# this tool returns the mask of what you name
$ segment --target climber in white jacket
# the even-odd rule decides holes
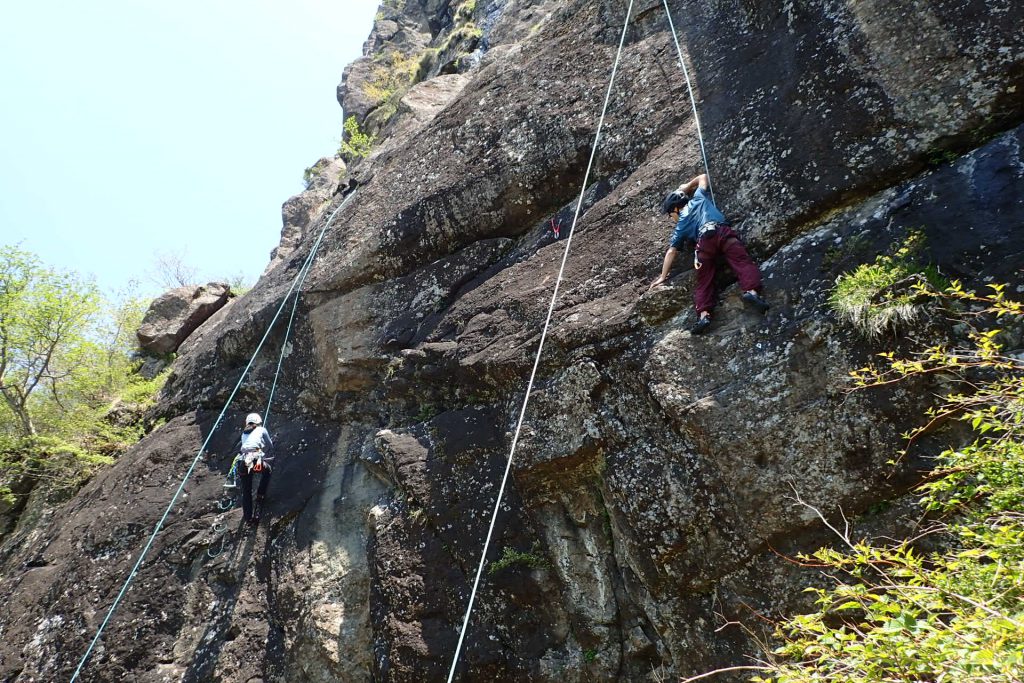
[[[259,414],[251,413],[246,418],[246,423],[240,438],[240,450],[237,466],[241,474],[241,480],[244,522],[253,526],[258,523],[262,505],[270,481],[272,456],[267,456],[266,449],[272,447],[272,441],[269,432],[262,426],[262,419]],[[252,495],[252,482],[254,474],[259,474],[260,478],[254,506]]]

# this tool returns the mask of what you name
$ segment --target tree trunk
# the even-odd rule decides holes
[[[36,436],[36,431],[25,401],[20,400],[20,396],[16,395],[8,388],[3,388],[2,393],[6,403],[17,418],[23,436],[27,437]]]
[[[24,436],[31,437],[36,435],[36,430],[29,414],[27,410],[23,409],[17,412],[22,428]]]

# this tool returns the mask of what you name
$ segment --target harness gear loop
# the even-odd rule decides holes
[[[240,455],[236,455],[232,461],[230,469],[223,487],[229,489],[238,488],[237,477],[237,465],[240,459]]]
[[[243,451],[240,455],[247,469],[247,473],[260,472],[264,469],[264,464],[269,469],[269,463],[264,463],[264,454],[261,448]]]

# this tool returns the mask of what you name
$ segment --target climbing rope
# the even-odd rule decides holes
[[[708,180],[709,191],[713,204],[714,202],[714,196],[710,170],[708,163],[697,106],[691,81],[684,59],[670,10],[668,4],[668,0],[663,0],[664,7],[676,49],[678,60],[684,75],[691,103],[698,136],[699,143],[705,170]]]
[[[312,261],[308,261],[301,272],[300,270],[298,287],[293,300],[293,303],[277,364],[263,419],[263,425],[268,424],[272,403],[283,362],[287,350],[299,299],[301,295],[303,285],[311,267]],[[328,220],[333,219],[333,213]]]
[[[269,337],[291,294],[305,277],[327,231],[336,215],[355,195],[354,191],[331,213],[311,248],[310,252],[268,326],[264,334],[206,438],[196,454],[167,507],[153,531],[86,651],[83,655],[71,679],[71,683],[75,683],[83,668],[115,611],[129,588],[157,536],[197,465],[209,443],[241,386],[264,344]]]
[[[469,621],[491,541],[497,517],[506,487],[529,401],[559,291],[577,223],[581,210],[600,139],[602,130],[623,48],[634,0],[630,0],[610,78],[581,191],[567,237],[559,270],[550,302],[529,380],[514,434],[509,454],[488,530],[456,648],[447,681],[452,683],[460,656]]]
[[[227,525],[222,520],[219,515],[211,526],[211,531],[214,537],[214,539],[207,550],[207,554],[209,558],[214,559],[223,554],[226,544],[226,533],[228,529]],[[213,548],[213,542],[220,539],[220,546],[216,553],[212,552]]]
[[[290,337],[302,288],[311,268],[312,260],[308,258],[298,274],[298,284],[275,371],[264,414],[263,425],[268,424],[272,404],[283,362],[287,350]],[[237,455],[233,460],[227,478],[231,483],[225,483],[224,488],[237,488],[237,466],[240,459]],[[334,216],[345,204],[347,199],[327,218],[327,226],[333,220]]]

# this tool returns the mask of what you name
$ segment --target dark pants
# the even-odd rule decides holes
[[[719,226],[713,236],[705,236],[697,242],[697,257],[702,266],[696,271],[696,284],[694,292],[695,304],[698,313],[711,310],[715,303],[714,279],[718,257],[723,256],[738,278],[742,291],[759,290],[762,284],[760,272],[757,266],[750,257],[745,247],[730,226]]]
[[[243,462],[238,462],[238,472],[241,480],[243,516],[246,521],[259,517],[261,505],[267,491],[271,475],[270,465],[264,463],[261,473],[249,472]],[[252,486],[253,480],[258,475],[260,479],[256,496],[256,510],[253,509]]]

